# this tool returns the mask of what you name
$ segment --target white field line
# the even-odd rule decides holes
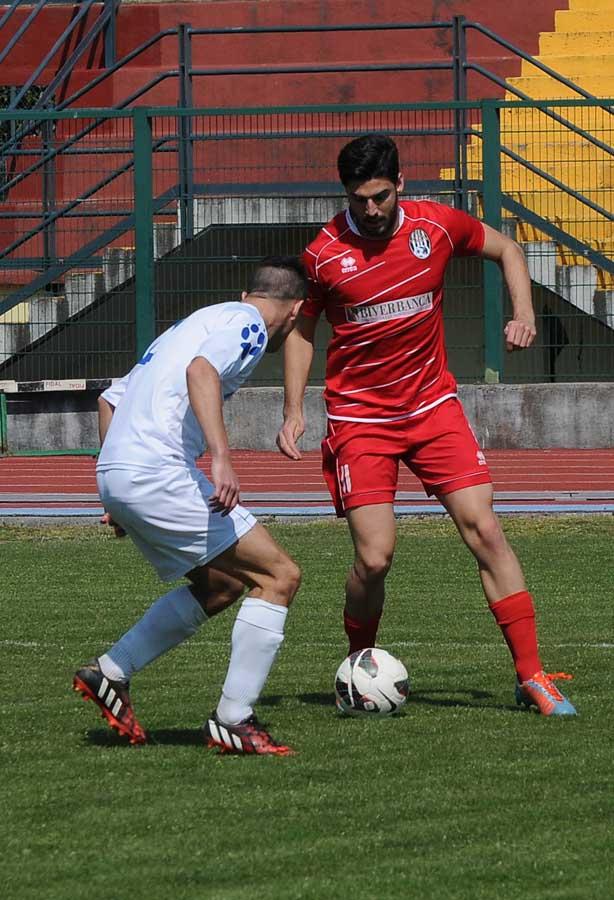
[[[449,642],[439,641],[394,641],[386,642],[383,648],[416,648],[423,647],[434,648],[471,649],[489,650],[493,649],[500,650],[501,642],[477,643]],[[614,650],[614,643],[604,642],[595,643],[585,642],[566,642],[546,645],[551,649],[579,649],[602,650]],[[26,649],[46,649],[65,645],[55,644],[51,642],[23,641],[6,639],[0,641],[0,647],[16,647]],[[188,646],[207,645],[228,648],[228,641],[210,640],[204,638],[192,640]],[[300,644],[301,648],[325,648],[338,649],[338,643],[332,642],[304,642]]]

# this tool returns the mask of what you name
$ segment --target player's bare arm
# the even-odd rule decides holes
[[[525,257],[521,247],[514,241],[484,223],[485,237],[482,256],[495,262],[500,266],[509,291],[513,312],[513,319],[507,323],[504,330],[506,342],[506,349],[510,351],[528,348],[534,342],[536,334],[535,317],[531,294],[531,283]]]
[[[114,413],[115,407],[100,395],[97,402],[98,412],[98,428],[101,447],[102,446],[112,419]],[[112,527],[116,537],[121,538],[126,536],[125,530],[113,520],[110,514],[105,512],[100,519],[100,523]]]
[[[97,400],[98,416],[98,428],[101,447],[103,443],[114,413],[114,406],[101,396]]]
[[[284,351],[285,390],[284,395],[284,421],[277,437],[277,445],[281,452],[292,459],[297,460],[302,458],[297,443],[305,429],[303,406],[304,396],[314,353],[314,339],[317,320],[310,316],[299,315],[295,327],[286,340]]]
[[[230,511],[238,504],[240,491],[239,481],[231,462],[228,438],[223,417],[223,401],[220,377],[216,369],[203,357],[195,357],[187,368],[186,375],[189,401],[195,416],[202,430],[212,458],[211,477],[215,490],[211,498],[211,504],[214,511]]]

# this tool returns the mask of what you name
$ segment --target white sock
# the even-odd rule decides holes
[[[187,586],[183,586],[173,590],[159,598],[147,611],[140,620],[111,647],[98,661],[104,675],[111,680],[125,681],[163,653],[176,646],[195,633],[207,618],[206,614]]]
[[[237,724],[253,714],[253,705],[259,697],[274,662],[278,650],[283,640],[287,608],[260,599],[247,597],[243,602],[234,624],[232,635],[230,662],[217,709],[218,718],[227,725]]]

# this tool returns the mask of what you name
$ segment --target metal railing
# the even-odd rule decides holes
[[[305,137],[316,149],[323,139],[377,127],[405,140],[442,141],[439,167],[406,179],[410,192],[440,195],[462,208],[480,211],[498,228],[505,213],[598,270],[605,308],[602,318],[610,328],[611,244],[597,236],[594,241],[578,238],[574,224],[534,208],[504,183],[509,161],[528,179],[537,179],[541,190],[554,189],[582,211],[575,214],[594,222],[596,236],[613,222],[611,210],[591,185],[567,183],[547,161],[526,158],[501,129],[501,111],[514,106],[501,101],[472,103],[467,100],[469,72],[525,98],[525,94],[474,60],[469,52],[472,33],[484,37],[530,63],[565,88],[575,90],[581,100],[556,103],[524,101],[525,108],[538,110],[548,127],[563,129],[567,136],[609,161],[614,155],[610,133],[611,101],[595,99],[585,90],[480,24],[456,15],[451,21],[282,27],[201,29],[182,24],[152,36],[118,61],[109,53],[105,70],[58,104],[54,112],[7,112],[2,118],[19,123],[0,151],[11,164],[2,189],[5,202],[0,208],[0,227],[9,236],[0,252],[0,273],[13,273],[13,286],[0,303],[0,318],[40,292],[61,294],[67,274],[76,268],[94,273],[101,266],[101,255],[133,233],[139,219],[139,191],[132,185],[138,169],[132,143],[144,140],[142,130],[150,128],[154,161],[166,154],[168,174],[163,186],[151,194],[152,218],[174,218],[175,247],[192,243],[203,230],[197,220],[200,201],[217,193],[254,198],[264,190],[269,194],[334,196],[337,186],[325,178],[266,173],[262,179],[236,165],[229,179],[200,177],[203,150],[253,139],[255,126],[265,130],[277,114],[297,117],[352,115],[357,126],[332,130],[329,124],[310,125]],[[224,76],[400,71],[450,71],[451,103],[361,107],[310,107],[249,110],[192,110],[194,79]],[[193,41],[218,36],[352,32],[418,31],[428,29],[450,35],[450,53],[444,58],[412,62],[257,66],[193,66]],[[120,101],[113,110],[68,110],[152,48],[166,40],[176,41],[177,65],[161,71]],[[486,313],[484,378],[503,378],[502,346],[495,338],[504,307],[497,267],[485,266],[486,292],[500,298]],[[169,78],[177,82],[178,108],[129,112]],[[211,128],[205,133],[195,125],[195,117],[206,117],[208,122],[235,114],[248,122],[244,132]],[[602,116],[601,130],[580,126],[569,109],[583,105]],[[62,199],[57,180],[78,169],[81,177],[73,195]],[[405,112],[423,110],[427,120],[396,127],[392,108]],[[115,20],[117,0],[105,0],[104,14],[92,39]],[[296,137],[287,129],[278,132],[274,123],[262,141],[293,141]],[[175,124],[161,132],[156,125],[162,118]],[[478,166],[475,161],[475,144],[483,145]],[[139,326],[135,340],[137,348],[145,339]],[[71,58],[73,65],[83,51],[80,43]],[[147,269],[142,259],[137,284]],[[23,198],[40,196],[39,206]],[[94,1],[83,0],[82,11]],[[14,12],[14,1],[3,19]]]
[[[21,275],[23,282],[0,301],[0,324],[17,338],[29,329],[28,342],[5,347],[0,378],[110,377],[124,372],[159,330],[197,306],[239,296],[253,261],[270,252],[300,252],[319,226],[343,206],[342,192],[333,174],[339,145],[374,124],[396,137],[406,166],[407,193],[454,203],[453,147],[456,116],[462,111],[478,125],[468,151],[467,199],[470,211],[522,241],[529,256],[543,341],[534,353],[505,357],[501,337],[507,301],[497,266],[475,260],[455,260],[447,285],[448,342],[453,368],[461,380],[611,379],[614,375],[614,271],[610,192],[597,200],[598,178],[583,172],[587,205],[579,191],[553,191],[546,166],[525,165],[515,146],[528,144],[517,118],[524,112],[535,117],[543,108],[594,112],[602,102],[569,101],[557,104],[496,101],[477,103],[221,110],[169,108],[32,114],[42,123],[52,121],[64,138],[87,132],[85,148],[74,142],[57,163],[65,182],[72,177],[92,185],[83,160],[90,160],[98,192],[80,191],[69,212],[55,218],[63,225],[54,247],[35,242],[37,231],[29,228],[27,240],[0,262],[4,283]],[[182,116],[192,120],[193,165],[189,187],[179,179],[183,139]],[[596,239],[589,242],[573,233],[578,221],[565,221],[564,198],[583,209],[580,225]],[[124,159],[109,157],[109,176],[102,170],[110,133]],[[187,207],[193,220],[193,239],[184,240],[181,223]],[[0,212],[0,228],[17,224],[22,213]],[[261,382],[279,381],[280,371],[259,368]],[[18,311],[29,297],[29,321],[20,322]],[[324,342],[319,344],[315,372],[322,372]],[[22,275],[34,264],[44,269],[32,279]],[[545,176],[535,189],[536,170]],[[511,181],[506,167],[513,163],[515,174]],[[560,129],[548,116],[548,127]]]
[[[166,38],[174,38],[177,46],[177,67],[161,71],[113,107],[125,109],[142,100],[155,88],[168,79],[178,79],[177,99],[179,108],[187,109],[192,106],[194,78],[241,75],[307,74],[330,72],[360,72],[448,70],[451,74],[451,99],[461,102],[467,100],[467,73],[472,70],[494,84],[511,90],[525,100],[526,95],[468,56],[468,34],[475,32],[530,63],[560,84],[575,91],[581,96],[595,100],[588,92],[477,22],[469,21],[462,16],[455,16],[451,20],[416,23],[351,24],[344,26],[281,26],[277,27],[193,28],[185,23],[153,35],[119,60],[111,62],[112,57],[105,60],[105,70],[55,106],[57,110],[69,108]],[[364,32],[409,32],[421,30],[440,31],[451,34],[451,53],[448,59],[409,62],[315,65],[194,67],[192,63],[194,39],[216,36],[228,38],[250,35]],[[455,109],[455,136],[454,159],[455,205],[465,209],[467,194],[467,170],[466,143],[473,132],[462,106]],[[51,148],[36,161],[18,173],[5,178],[4,189],[5,195],[42,168],[46,171],[45,184],[53,177],[53,161],[58,154],[69,150],[71,145],[88,133],[82,132],[63,145]],[[184,195],[189,195],[192,167],[192,137],[189,117],[181,117],[182,147],[179,173]],[[103,13],[89,36],[82,40],[83,48],[103,28],[107,30],[114,21],[118,0],[104,0]],[[29,151],[19,149],[19,143],[33,128],[27,125],[0,148],[0,157],[27,155]],[[83,51],[80,43],[53,81],[53,87],[66,76],[68,65],[72,68]],[[186,206],[182,219],[183,239],[190,239],[193,235],[190,211]],[[611,147],[588,133],[585,137],[605,152],[614,153]],[[54,52],[50,51],[27,82],[32,84]],[[35,107],[42,108],[51,95],[48,85]],[[561,118],[559,122],[576,134],[580,131],[574,123]],[[56,215],[47,218],[46,228],[54,229]],[[82,13],[94,0],[82,0]],[[558,114],[545,109],[545,114],[558,121]],[[17,105],[26,85],[11,105]]]
[[[88,49],[94,45],[100,34],[103,34],[104,54],[104,66],[112,66],[116,57],[116,19],[121,0],[72,0],[77,10],[29,75],[24,84],[11,88],[7,111],[13,111],[25,108],[36,110],[54,106],[54,96],[56,91],[61,93],[76,65]],[[20,148],[24,141],[35,132],[37,125],[26,119],[19,128],[13,128],[9,137],[0,147],[0,180],[10,184],[10,172],[18,158],[23,152]],[[38,0],[0,52],[0,66],[4,63],[12,50],[18,45],[30,28],[36,25],[39,16],[49,4],[58,3],[62,0]],[[61,50],[66,50],[65,59],[53,76],[41,88],[37,83],[56,55]],[[18,10],[24,6],[22,0],[13,0],[0,21],[0,28],[5,25]],[[92,8],[101,5],[99,14],[88,28],[84,26]],[[73,38],[77,40],[77,44],[72,50],[68,49]],[[35,100],[31,101],[33,90],[37,93]],[[49,176],[47,170],[44,177],[48,184]]]
[[[79,60],[102,31],[104,35],[104,63],[107,67],[115,63],[115,21],[121,0],[77,0],[77,11],[46,53],[37,64],[30,75],[10,103],[8,109],[13,110],[18,109],[23,98],[49,65],[59,50],[67,46],[75,35],[78,39],[77,46],[68,54],[66,59],[42,92],[36,108],[43,109],[56,90],[62,86]],[[11,51],[21,40],[50,0],[39,0],[30,13],[17,29],[12,37],[0,52],[0,64],[2,64]],[[92,8],[97,5],[102,5],[100,13],[91,26],[80,36],[83,29],[82,22],[86,19]],[[0,27],[23,5],[20,0],[14,0],[3,17]],[[4,146],[0,153],[10,148]]]

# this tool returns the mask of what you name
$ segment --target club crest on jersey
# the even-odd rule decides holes
[[[341,259],[341,270],[342,274],[345,274],[357,271],[356,260],[351,256],[346,256]]]
[[[242,329],[241,334],[242,341],[240,345],[242,350],[241,357],[242,361],[248,356],[255,356],[261,351],[265,341],[265,334],[256,323],[246,326]]]
[[[425,259],[429,257],[431,253],[431,242],[427,233],[422,229],[415,229],[410,233],[409,240],[409,247],[414,256],[420,259]]]

